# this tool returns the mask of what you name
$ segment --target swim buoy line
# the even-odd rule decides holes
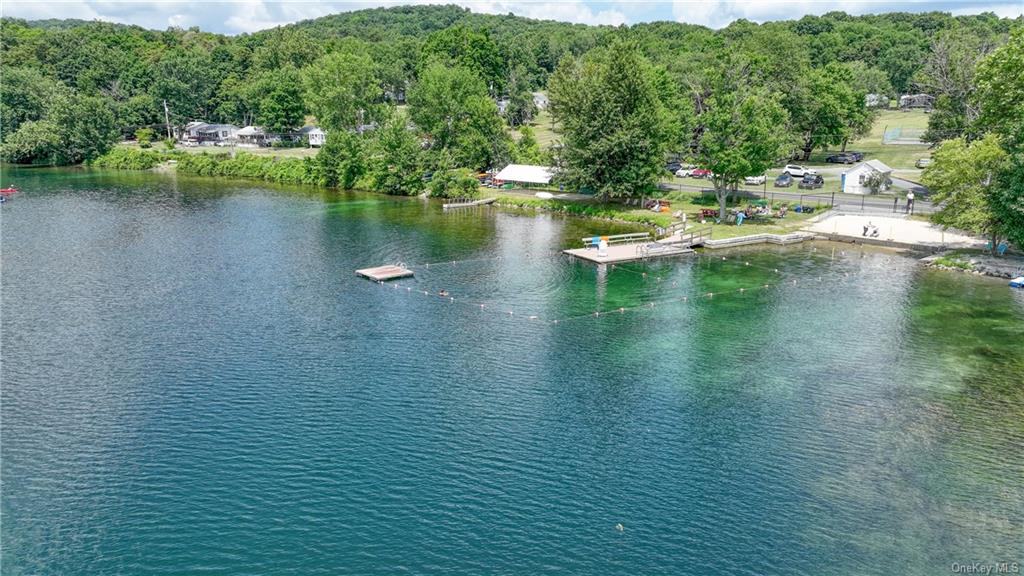
[[[540,316],[536,314],[516,315],[514,310],[508,310],[503,315],[507,314],[506,318],[511,319],[517,317],[532,322],[540,321],[541,323],[560,324],[571,321],[607,316],[609,311],[599,310],[581,315],[546,320],[542,320]],[[611,311],[617,311],[621,314],[643,310],[652,310],[660,303],[686,303],[690,301],[689,295],[677,295],[668,298],[644,302],[632,307],[619,307]],[[786,280],[781,280],[776,284],[768,283],[753,287],[742,287],[731,290],[709,292],[704,295],[708,298],[719,298],[731,294],[744,294],[753,290],[767,290],[789,284]],[[469,306],[480,311],[487,311],[487,303],[457,301],[454,297],[448,297],[450,303]],[[859,274],[867,274],[880,271],[878,267],[873,267],[869,270],[864,270],[862,264]],[[843,277],[849,277],[851,272],[843,270]],[[412,286],[405,286],[407,293],[411,293]],[[798,279],[791,279],[794,286],[798,284]],[[428,295],[432,292],[428,290],[424,290],[423,294]],[[824,280],[824,276],[818,276],[819,282]],[[380,281],[378,285],[385,286],[386,282]],[[770,270],[779,273],[777,267]],[[835,263],[831,261],[831,267],[835,268]],[[673,281],[673,288],[678,284]],[[618,269],[626,269],[618,265]],[[744,265],[750,264],[746,261]]]

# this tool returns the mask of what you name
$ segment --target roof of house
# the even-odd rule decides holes
[[[237,135],[242,136],[248,136],[252,135],[263,134],[264,130],[260,127],[252,126],[247,126],[238,130]]]
[[[227,130],[237,130],[238,128],[231,124],[204,124],[197,129],[203,132],[211,131],[209,132],[217,132]]]
[[[320,127],[316,126],[305,126],[296,131],[301,134],[324,133],[324,132]]]
[[[551,181],[553,174],[553,170],[548,167],[536,165],[528,165],[510,164],[500,171],[493,178],[497,180],[517,182],[536,183],[546,184]]]
[[[866,166],[871,168],[876,171],[884,173],[889,173],[893,171],[893,169],[877,159],[872,159],[859,163],[846,172],[848,173],[856,171]]]

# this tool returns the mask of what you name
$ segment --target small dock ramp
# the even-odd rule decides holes
[[[443,210],[445,211],[455,209],[465,208],[486,205],[490,204],[496,201],[496,198],[491,197],[479,200],[449,203],[443,203]]]
[[[400,264],[396,265],[387,265],[370,268],[360,269],[356,270],[356,275],[379,282],[414,276],[414,272]]]

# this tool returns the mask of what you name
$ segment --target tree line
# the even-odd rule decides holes
[[[436,174],[438,193],[468,188],[467,172],[498,167],[510,161],[558,163],[562,185],[610,197],[650,193],[669,153],[689,158],[712,171],[723,209],[727,193],[741,179],[791,157],[808,158],[814,149],[841,145],[869,129],[873,116],[863,96],[925,91],[937,97],[927,136],[934,142],[959,138],[975,141],[987,133],[976,74],[983,61],[998,51],[1021,22],[988,14],[955,17],[941,12],[850,16],[840,12],[760,25],[741,20],[717,31],[694,25],[662,22],[616,27],[579,25],[475,13],[453,6],[414,6],[348,12],[250,34],[229,37],[193,29],[152,30],[100,22],[3,20],[0,149],[5,160],[56,164],[86,161],[103,153],[113,142],[143,127],[161,128],[165,101],[172,125],[198,119],[285,131],[300,127],[312,116],[329,133],[317,179],[353,187],[376,167],[372,185],[391,192],[418,193],[423,171]],[[527,124],[535,113],[531,91],[548,90],[560,140],[554,149],[541,150]],[[504,99],[505,114],[499,114],[496,99]],[[380,127],[364,134],[367,123]]]

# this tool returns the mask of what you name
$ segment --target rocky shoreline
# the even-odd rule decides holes
[[[990,254],[966,252],[958,250],[951,250],[938,253],[919,260],[927,266],[939,269],[969,273],[999,278],[1010,279],[1024,276],[1024,257],[1017,255],[1009,255],[998,257]]]

